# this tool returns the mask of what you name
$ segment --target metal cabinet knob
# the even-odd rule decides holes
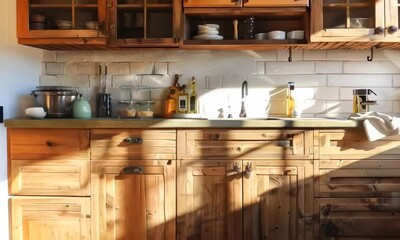
[[[392,26],[388,27],[388,33],[390,34],[394,34],[398,31],[398,27],[396,26]]]
[[[384,28],[382,27],[376,27],[374,31],[374,35],[383,35],[384,31]]]

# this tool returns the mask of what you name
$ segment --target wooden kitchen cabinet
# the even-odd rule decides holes
[[[400,235],[399,229],[400,199],[400,162],[399,158],[400,142],[399,136],[393,136],[371,142],[368,141],[363,129],[335,130],[318,130],[314,131],[315,143],[314,181],[315,199],[315,209],[316,217],[314,239],[399,239]]]
[[[338,239],[368,239],[372,240],[389,239],[400,239],[400,206],[399,199],[395,198],[327,198],[323,199],[317,199],[315,205],[317,215],[315,239],[323,240]]]
[[[177,207],[178,211],[177,230],[178,239],[207,239],[217,235],[219,239],[257,240],[262,239],[311,239],[313,234],[313,165],[308,155],[311,151],[308,144],[312,141],[312,132],[300,130],[286,130],[282,131],[270,130],[232,130],[204,129],[202,130],[178,130],[178,161]]]
[[[370,0],[353,0],[349,1],[333,0],[314,0],[311,12],[311,42],[341,42],[345,41],[362,42],[368,42],[375,41],[379,42],[392,41],[399,41],[399,16],[400,2],[397,0],[384,0],[380,1]]]
[[[182,0],[112,0],[109,4],[108,12],[109,22],[109,44],[120,47],[178,47],[180,37],[182,5]]]
[[[128,161],[115,160],[111,161],[92,161],[92,216],[92,239],[100,239],[115,240],[124,239],[135,240],[156,239],[171,240],[176,239],[176,165],[176,161],[164,160],[146,160]]]
[[[289,7],[298,6],[308,6],[308,0],[284,0],[280,1],[268,0],[217,0],[213,1],[201,0],[183,0],[184,4],[184,7],[244,7],[274,7],[291,6]]]
[[[103,48],[107,45],[106,32],[106,0],[17,0],[17,34],[19,43],[28,45],[37,46],[47,49],[52,49],[51,45],[69,45],[69,49],[74,49],[75,45],[78,49],[86,46],[89,48]],[[94,21],[94,26],[89,26],[87,22]]]
[[[11,214],[10,223],[11,231],[10,235],[12,240],[42,240],[46,239],[69,240],[87,240],[91,239],[90,226],[90,198],[44,197],[16,197],[11,199]]]

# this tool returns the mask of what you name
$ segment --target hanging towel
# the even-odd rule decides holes
[[[350,119],[358,121],[363,121],[363,125],[367,136],[369,141],[375,141],[384,137],[389,136],[400,134],[400,118],[381,113],[375,112],[367,112],[365,113],[355,113],[349,116],[349,120]]]

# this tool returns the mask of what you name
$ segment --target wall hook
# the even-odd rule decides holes
[[[292,48],[290,47],[289,49],[289,53],[288,62],[292,62]]]
[[[371,47],[371,52],[370,56],[367,56],[367,60],[369,61],[373,61],[373,51],[374,47]]]

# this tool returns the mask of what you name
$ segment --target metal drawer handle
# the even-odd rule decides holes
[[[252,171],[253,171],[252,167],[252,163],[250,162],[246,164],[245,168],[244,175],[246,178],[250,178],[251,176]]]
[[[139,144],[143,143],[143,138],[134,138],[128,137],[123,140],[125,143],[132,144]]]
[[[131,167],[126,167],[122,170],[122,174],[142,174],[143,172],[143,168],[139,166],[129,166]]]

